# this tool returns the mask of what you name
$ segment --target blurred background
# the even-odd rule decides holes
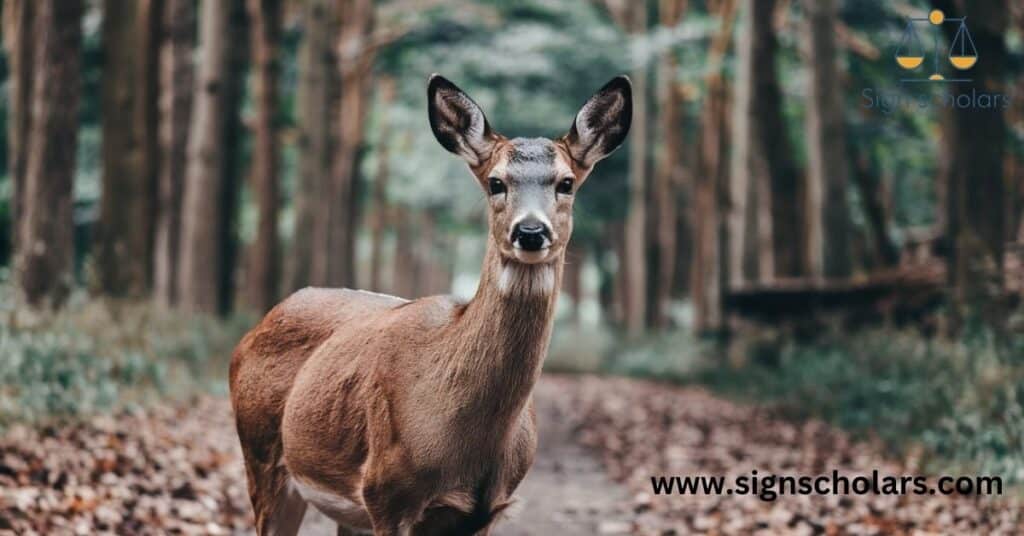
[[[1006,0],[861,1],[737,0],[203,0],[3,0],[0,129],[0,426],[28,425],[225,391],[226,360],[239,336],[281,298],[306,285],[360,288],[411,297],[450,292],[467,299],[474,294],[484,247],[485,202],[464,164],[437,145],[426,121],[425,84],[435,71],[456,82],[482,106],[495,129],[508,136],[561,136],[588,96],[614,75],[626,72],[634,82],[634,123],[626,145],[597,167],[576,201],[575,226],[547,370],[641,376],[709,389],[715,396],[770,407],[787,418],[818,419],[883,446],[886,455],[913,457],[934,470],[973,471],[1024,481],[1024,102],[1024,5]]]

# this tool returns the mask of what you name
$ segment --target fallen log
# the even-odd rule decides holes
[[[770,282],[750,284],[730,289],[725,296],[725,306],[732,313],[749,320],[777,323],[789,320],[816,319],[822,316],[840,313],[844,319],[858,323],[876,323],[887,320],[899,323],[919,320],[942,303],[945,278],[945,268],[942,262],[931,262],[923,265],[888,269],[861,277],[845,279],[820,279],[798,278],[777,279]]]
[[[903,261],[900,266],[846,279],[786,278],[740,285],[727,290],[724,297],[724,305],[731,314],[742,320],[779,324],[791,321],[819,321],[823,318],[839,317],[845,322],[861,324],[893,323],[897,324],[916,323],[931,317],[944,300],[946,287],[946,273],[945,260],[937,255],[921,252],[935,251],[934,244],[915,244],[913,253],[904,248]],[[1008,307],[1019,307],[1024,295],[1024,243],[1010,243],[1006,245],[1004,285]]]

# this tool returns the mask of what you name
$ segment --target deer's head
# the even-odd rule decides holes
[[[624,75],[614,78],[589,99],[578,112],[568,133],[558,139],[538,138],[506,138],[492,129],[480,107],[452,82],[436,74],[430,78],[428,86],[428,104],[430,125],[440,144],[466,161],[488,199],[488,217],[491,236],[504,261],[528,264],[548,263],[557,259],[567,243],[572,230],[572,210],[575,194],[597,162],[610,154],[622,143],[630,127],[632,110],[631,83]]]

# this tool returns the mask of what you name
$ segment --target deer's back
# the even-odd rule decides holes
[[[230,389],[238,430],[243,447],[255,449],[264,448],[266,452],[254,450],[248,453],[266,462],[278,454],[268,451],[279,443],[280,423],[285,401],[299,370],[313,352],[339,329],[347,324],[370,317],[408,302],[400,298],[362,291],[308,287],[296,292],[272,309],[259,324],[244,336],[233,353],[230,370]]]

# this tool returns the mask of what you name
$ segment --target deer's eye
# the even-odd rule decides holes
[[[564,194],[568,195],[572,194],[573,190],[574,182],[572,178],[564,178],[557,184],[556,188],[556,192],[560,194]]]
[[[489,191],[491,195],[504,194],[507,190],[505,183],[500,179],[493,177],[489,178]]]

